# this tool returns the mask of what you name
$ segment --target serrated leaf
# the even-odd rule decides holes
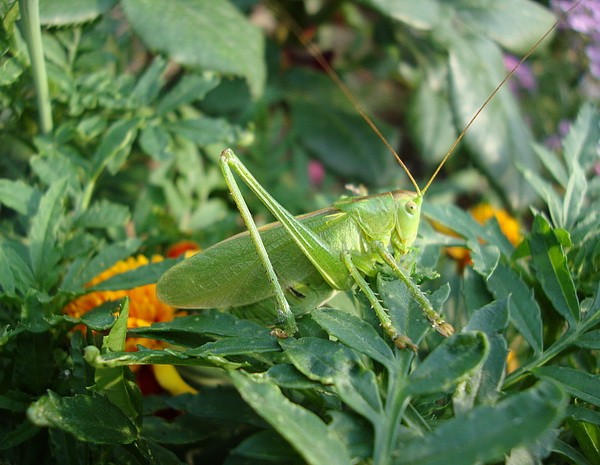
[[[189,140],[200,146],[204,146],[216,143],[229,143],[234,141],[234,133],[233,128],[225,119],[217,118],[201,117],[203,118],[182,120],[166,124],[162,127]]]
[[[105,398],[100,396],[78,395],[67,397],[61,397],[50,390],[47,396],[42,397],[32,404],[27,411],[27,416],[32,423],[41,427],[59,428],[74,435],[78,440],[100,444],[127,444],[133,442],[138,436],[137,430],[133,424],[120,409]]]
[[[43,288],[52,285],[56,276],[54,268],[60,257],[60,252],[57,248],[56,239],[56,234],[61,222],[60,218],[63,210],[62,200],[67,190],[67,178],[62,178],[53,183],[41,199],[37,213],[32,219],[29,235],[29,255],[31,266],[35,279]]]
[[[107,229],[113,227],[120,227],[126,224],[130,217],[129,207],[111,202],[105,199],[94,202],[87,210],[86,209],[77,220],[77,225],[83,228],[96,228]]]
[[[556,425],[564,413],[566,398],[560,389],[551,383],[540,383],[531,389],[511,396],[493,406],[479,406],[467,414],[455,417],[440,424],[436,429],[422,437],[413,438],[408,442],[399,445],[394,465],[441,465],[454,464],[469,465],[499,461],[513,448],[522,445],[530,444]]]
[[[600,375],[595,375],[579,370],[567,367],[551,366],[544,366],[533,369],[532,373],[539,378],[558,382],[567,392],[573,396],[600,407],[600,391],[598,388],[600,385]]]
[[[234,384],[246,402],[283,437],[287,440],[310,465],[348,465],[352,460],[340,440],[328,430],[327,425],[314,413],[288,400],[276,385],[270,382],[256,379],[241,372],[231,372],[231,376]]]
[[[542,349],[542,329],[541,310],[533,295],[533,292],[517,274],[505,264],[500,262],[495,269],[493,274],[487,279],[488,288],[497,300],[511,296],[510,319],[517,329],[533,349],[536,354],[540,353]]]
[[[572,276],[568,268],[566,256],[561,245],[547,221],[542,216],[538,215],[533,220],[532,232],[528,238],[529,246],[532,256],[532,261],[536,275],[544,291],[557,311],[572,327],[579,319],[579,304]]]
[[[130,371],[123,367],[96,367],[94,375],[94,384],[91,389],[106,396],[113,404],[120,408],[123,412],[134,424],[141,426],[142,401],[140,391]],[[129,311],[129,299],[124,297],[121,301],[120,312],[108,335],[103,337],[102,352],[107,353],[125,350],[125,344]]]
[[[258,97],[262,93],[266,77],[264,57],[264,41],[261,32],[253,25],[228,1],[198,0],[171,0],[168,8],[151,0],[124,0],[121,4],[130,23],[143,40],[150,48],[166,53],[173,60],[185,66],[245,77],[253,96]]]
[[[185,74],[168,93],[161,98],[156,107],[156,111],[160,115],[176,109],[181,106],[198,100],[202,100],[208,92],[218,86],[221,81],[217,76],[207,73],[202,75],[198,74]]]
[[[141,122],[140,118],[129,118],[119,120],[113,123],[107,130],[93,156],[93,165],[92,172],[94,176],[98,175],[104,167],[108,167],[110,173],[115,174],[120,168],[129,154],[139,126]]]
[[[578,347],[594,350],[600,350],[600,330],[593,330],[595,331],[590,331],[583,334],[578,337],[575,343]]]

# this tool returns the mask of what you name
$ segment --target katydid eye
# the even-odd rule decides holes
[[[405,210],[408,214],[412,215],[416,213],[418,208],[417,204],[413,201],[407,201],[405,205]]]

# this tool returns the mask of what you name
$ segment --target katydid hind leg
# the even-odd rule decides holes
[[[220,164],[224,178],[252,240],[255,246],[257,253],[266,273],[277,303],[277,307],[278,318],[285,329],[274,329],[273,334],[280,338],[284,338],[297,332],[297,325],[294,316],[286,299],[282,288],[279,282],[257,227],[234,177],[227,158],[222,156],[220,160]]]

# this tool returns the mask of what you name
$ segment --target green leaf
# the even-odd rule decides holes
[[[500,261],[493,274],[487,279],[487,286],[497,300],[511,296],[510,315],[511,321],[532,348],[537,355],[542,351],[542,330],[541,311],[538,304],[533,295],[533,292],[517,274],[508,266]]]
[[[532,261],[536,275],[544,291],[557,311],[573,327],[579,319],[579,305],[573,280],[568,268],[567,259],[560,242],[546,220],[540,215],[536,215],[533,222],[532,231],[528,239],[529,246],[532,256]]]
[[[594,350],[600,350],[600,330],[596,330],[592,331],[589,331],[579,336],[575,342],[578,347]]]
[[[30,406],[27,412],[27,416],[32,423],[40,427],[59,428],[74,435],[78,440],[100,444],[127,444],[133,442],[138,436],[137,430],[133,424],[120,409],[105,398],[100,396],[78,395],[67,397],[61,397],[49,390],[48,395],[40,398]]]
[[[77,220],[77,225],[83,228],[93,228],[108,229],[112,227],[120,227],[128,221],[130,217],[129,207],[111,202],[105,199],[94,202],[87,210],[86,209]]]
[[[475,311],[472,315],[464,329],[471,331],[477,330],[482,331],[486,334],[490,348],[488,356],[481,369],[481,378],[478,385],[476,396],[479,403],[490,404],[497,399],[504,378],[506,366],[506,358],[508,354],[507,340],[501,333],[508,327],[510,298],[492,302]]]
[[[567,423],[588,459],[590,463],[600,463],[600,427],[597,425],[583,421],[576,421],[571,419],[567,419]]]
[[[141,393],[130,370],[124,367],[104,367],[100,366],[95,369],[94,379],[95,383],[91,389],[107,397],[109,401],[121,409],[126,416],[136,425],[141,426],[142,404]],[[103,337],[102,353],[110,353],[124,350],[127,331],[127,325],[129,314],[129,299],[124,297],[121,301],[122,306],[118,317],[107,336]]]
[[[196,347],[207,341],[207,337],[257,337],[262,338],[269,337],[269,330],[258,324],[247,320],[241,320],[230,314],[214,310],[210,310],[187,316],[178,317],[169,322],[156,323],[149,327],[131,328],[129,333],[138,337],[144,337],[163,340],[178,345],[189,347]]]
[[[342,344],[327,340],[309,337],[305,337],[298,340],[282,340],[280,343],[286,354],[297,369],[310,379],[318,381],[326,385],[333,384],[344,402],[350,407],[368,419],[374,424],[378,422],[383,411],[382,403],[379,395],[374,373],[366,368],[356,353]]]
[[[472,28],[481,34],[487,36],[514,53],[526,54],[539,38],[551,28],[555,21],[553,13],[548,9],[533,1],[527,0],[502,0],[488,3],[476,1],[471,2],[457,10],[460,18],[468,28]]]
[[[107,166],[110,174],[116,174],[130,153],[133,142],[137,134],[138,128],[141,123],[140,118],[128,118],[116,121],[108,128],[93,156],[93,165],[92,172],[93,176],[98,176],[102,169]]]
[[[232,126],[224,119],[220,118],[215,118],[204,117],[197,119],[179,120],[175,122],[163,124],[164,128],[191,141],[197,145],[204,146],[216,143],[231,143],[234,139],[234,134]]]
[[[23,215],[26,215],[30,206],[30,202],[34,193],[34,189],[32,187],[20,180],[0,179],[0,203],[1,203]]]
[[[53,269],[60,258],[60,252],[57,247],[56,240],[57,231],[60,225],[63,206],[62,200],[66,192],[67,184],[67,178],[62,178],[53,183],[41,199],[37,213],[32,219],[29,235],[29,252],[31,267],[36,280],[43,288],[51,286],[57,276]]]
[[[418,29],[431,29],[439,22],[442,17],[443,12],[439,2],[432,0],[424,0],[417,2],[410,0],[362,0],[360,1],[374,8],[384,15]]]
[[[174,110],[181,106],[203,99],[207,93],[217,87],[221,81],[217,76],[209,73],[203,74],[186,74],[170,89],[168,93],[161,98],[156,107],[157,114],[161,115]]]
[[[558,383],[565,388],[568,393],[575,397],[600,407],[600,391],[598,388],[600,385],[600,375],[593,375],[580,370],[567,367],[551,366],[545,366],[533,369],[532,373],[539,378],[544,379],[548,379]]]
[[[489,351],[487,339],[483,332],[460,332],[443,341],[410,375],[409,380],[408,390],[412,395],[429,394],[436,393],[440,391],[447,391],[466,378],[479,366],[485,361]]]
[[[446,64],[433,63],[425,68],[424,76],[420,79],[409,103],[407,121],[422,157],[431,163],[440,161],[456,139],[457,134],[454,124],[452,111],[448,98],[448,86],[445,79],[447,72]]]
[[[558,387],[550,383],[540,383],[529,390],[513,395],[493,406],[483,406],[477,407],[467,414],[455,417],[442,423],[432,432],[421,437],[414,437],[399,446],[396,455],[395,465],[439,465],[456,464],[467,465],[499,461],[513,448],[522,445],[530,444],[551,428],[557,425],[564,412],[566,397]]]
[[[489,103],[485,111],[480,114],[465,135],[465,140],[473,157],[473,161],[483,169],[492,183],[498,186],[498,190],[506,195],[508,200],[515,209],[525,206],[534,199],[534,193],[515,166],[520,165],[535,173],[539,172],[538,163],[532,148],[533,138],[519,111],[518,105],[509,89],[504,85]],[[452,105],[457,119],[457,126],[464,128],[484,101],[506,74],[500,48],[492,42],[481,37],[465,40],[453,34],[449,56],[450,76]]]
[[[377,136],[359,115],[332,107],[330,101],[317,101],[301,98],[292,100],[291,107],[294,127],[302,144],[315,156],[319,158],[327,167],[344,177],[360,180],[371,184],[380,185],[384,184],[389,177],[393,160],[387,149],[381,142]],[[394,136],[391,128],[377,122],[378,126],[387,139],[393,142]]]
[[[64,290],[78,293],[82,292],[83,286],[93,278],[112,266],[119,260],[123,260],[129,257],[139,248],[141,241],[137,239],[128,239],[122,242],[113,243],[102,248],[96,256],[86,263],[83,269],[80,268],[83,264],[74,262],[73,266],[77,264],[80,266],[74,266],[68,270],[61,287]]]
[[[234,355],[246,355],[250,356],[256,354],[274,352],[281,352],[281,349],[277,343],[276,339],[267,333],[263,333],[252,337],[235,337],[223,339],[213,342],[209,342],[197,348],[192,349],[185,352],[187,355],[205,357],[212,355],[226,357]]]
[[[38,433],[40,429],[29,421],[24,421],[17,426],[12,428],[11,430],[0,439],[0,451],[11,449],[34,437]]]
[[[70,0],[68,3],[61,0],[40,0],[39,8],[40,20],[41,24],[48,26],[64,26],[78,24],[92,21],[102,14],[109,10],[116,2],[116,0]]]
[[[107,301],[82,315],[78,320],[89,328],[96,331],[105,331],[113,327],[113,326],[116,321],[115,313],[122,307],[122,300],[117,301]]]
[[[240,372],[230,372],[234,384],[246,402],[283,437],[287,440],[310,465],[347,465],[352,462],[350,456],[339,439],[329,431],[326,424],[314,413],[300,406],[289,401],[275,384]]]
[[[173,144],[173,140],[170,134],[164,127],[160,126],[148,125],[142,128],[138,142],[139,142],[141,149],[155,160],[162,161],[167,160],[173,156],[171,144]]]
[[[334,309],[317,309],[311,313],[312,318],[329,334],[348,346],[370,357],[390,369],[395,360],[394,354],[390,348],[374,329],[370,324],[350,313]]]
[[[266,73],[264,58],[264,39],[258,28],[253,25],[228,1],[198,0],[171,0],[167,9],[164,4],[148,0],[124,0],[121,4],[130,23],[146,44],[151,48],[167,54],[173,60],[185,66],[241,76],[246,79],[254,98],[260,96],[265,85]]]

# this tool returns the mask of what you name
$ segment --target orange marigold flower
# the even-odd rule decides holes
[[[187,257],[196,253],[200,251],[200,247],[195,242],[187,240],[183,240],[176,243],[167,249],[166,256],[170,258],[176,258],[183,254]]]
[[[96,307],[108,301],[115,301],[127,296],[129,297],[129,311],[128,328],[147,326],[155,322],[171,321],[175,314],[175,309],[159,301],[156,295],[154,283],[127,290],[113,291],[96,291],[82,296],[69,303],[63,310],[67,314],[77,318]],[[158,262],[164,259],[161,255],[154,255],[150,260],[141,254],[118,262],[92,279],[85,287],[91,287],[115,275],[138,268],[151,262]],[[126,342],[126,351],[135,351],[138,342],[151,349],[162,347],[162,343],[153,340],[137,338],[128,338]]]

